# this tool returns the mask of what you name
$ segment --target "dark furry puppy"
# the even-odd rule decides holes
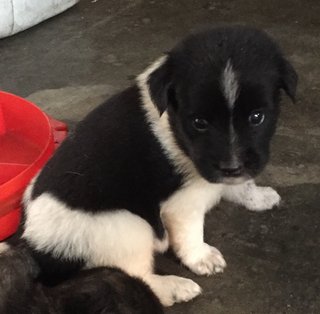
[[[170,245],[184,264],[195,273],[205,275],[222,272],[227,264],[219,250],[203,242],[204,214],[223,198],[244,205],[249,209],[258,211],[271,208],[279,203],[281,197],[271,187],[257,187],[252,179],[262,171],[268,160],[270,139],[274,133],[279,112],[280,90],[283,89],[293,100],[297,83],[297,75],[274,41],[263,32],[245,27],[227,27],[208,30],[188,37],[139,76],[133,86],[113,97],[90,113],[78,126],[74,134],[68,138],[28,188],[24,197],[24,222],[21,228],[21,239],[29,249],[40,270],[40,281],[49,284],[56,284],[83,268],[106,266],[119,268],[128,274],[143,279],[165,306],[192,299],[201,292],[200,287],[191,280],[174,276],[160,276],[153,273],[153,252],[164,252]]]
[[[59,285],[52,287],[47,287],[36,281],[30,280],[39,276],[39,269],[37,265],[26,248],[21,244],[2,253],[0,263],[0,313],[5,314],[91,314],[150,314],[150,308],[154,314],[162,314],[163,310],[159,301],[147,285],[140,280],[129,276],[123,272],[113,268],[101,267],[82,271],[71,279],[63,282]]]

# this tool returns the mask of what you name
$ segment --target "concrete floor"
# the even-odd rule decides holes
[[[129,0],[83,0],[74,8],[31,29],[12,37],[0,41],[0,88],[31,99],[53,116],[70,122],[78,120],[105,97],[130,84],[133,78],[151,61],[167,50],[188,31],[206,24],[217,25],[229,23],[248,24],[265,29],[279,41],[298,71],[300,78],[297,104],[293,105],[284,98],[280,123],[273,145],[273,157],[270,165],[260,179],[263,184],[269,184],[277,188],[284,199],[279,209],[259,214],[251,213],[237,206],[222,203],[207,216],[206,237],[208,242],[215,245],[223,252],[229,266],[224,274],[208,278],[197,277],[184,268],[170,255],[158,257],[159,271],[194,278],[203,288],[203,295],[191,302],[177,305],[167,310],[167,313],[275,314],[284,313],[320,313],[320,110],[318,101],[320,94],[320,2],[316,0],[260,0],[216,0],[157,1]]]

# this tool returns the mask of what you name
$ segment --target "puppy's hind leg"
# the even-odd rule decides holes
[[[262,211],[267,210],[279,205],[281,198],[279,194],[271,187],[263,187],[257,186],[253,180],[250,180],[238,185],[225,185],[223,191],[222,195],[223,199],[245,206],[248,209],[252,211]]]
[[[90,255],[94,257],[87,267],[106,266],[117,267],[134,277],[140,278],[148,285],[164,306],[170,306],[177,302],[189,301],[201,293],[201,289],[198,284],[189,279],[173,276],[161,276],[153,273],[154,251],[164,251],[167,247],[167,241],[165,238],[162,244],[155,236],[152,227],[143,219],[127,211],[120,211],[113,214],[109,214],[106,219],[109,223],[109,229],[106,224],[101,224],[102,229],[101,231],[104,235],[102,239],[97,239],[94,246],[91,246],[92,250]]]

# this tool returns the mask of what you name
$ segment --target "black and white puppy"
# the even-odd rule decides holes
[[[261,172],[268,161],[270,140],[275,130],[279,112],[280,92],[281,88],[294,100],[297,82],[297,74],[275,42],[264,32],[249,28],[237,26],[211,29],[189,36],[140,75],[133,86],[116,95],[90,113],[78,126],[74,134],[70,135],[26,191],[24,198],[25,216],[21,231],[21,238],[31,250],[41,270],[41,279],[48,283],[56,283],[81,269],[103,266],[116,267],[146,282],[163,304],[169,306],[176,302],[188,301],[201,293],[201,288],[193,281],[175,276],[161,276],[153,273],[154,252],[165,252],[170,245],[181,260],[190,270],[200,275],[210,275],[224,270],[227,264],[218,249],[205,243],[203,239],[204,216],[221,198],[241,204],[251,210],[258,211],[269,209],[278,204],[281,198],[271,187],[257,187],[252,179]]]

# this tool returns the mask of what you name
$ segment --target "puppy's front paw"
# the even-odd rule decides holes
[[[217,273],[223,272],[225,267],[226,267],[226,263],[222,255],[219,250],[205,243],[203,244],[182,257],[182,261],[190,270],[199,275],[206,275],[208,276]]]
[[[279,194],[273,189],[270,187],[256,187],[256,189],[249,194],[244,203],[247,209],[254,211],[262,211],[267,210],[279,205],[281,198]]]
[[[202,290],[198,284],[193,281],[189,279],[175,276],[167,276],[151,275],[151,277],[145,279],[153,291],[158,297],[163,306],[171,306],[175,303],[186,302],[194,298],[200,294]]]

